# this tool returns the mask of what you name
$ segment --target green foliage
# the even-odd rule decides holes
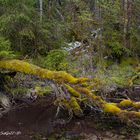
[[[28,93],[29,91],[29,89],[25,87],[18,87],[14,88],[11,88],[7,89],[9,88],[5,89],[10,93],[14,95],[23,95]]]
[[[131,39],[133,46],[132,47],[132,51],[135,56],[137,54],[139,57],[140,51],[140,46],[139,48],[140,42],[140,29],[136,29],[136,28],[132,30],[131,33]]]
[[[55,50],[65,47],[68,42],[78,41],[82,43],[83,47],[90,46],[87,54],[91,55],[91,59],[93,59],[94,63],[101,65],[104,64],[107,68],[109,64],[108,61],[103,63],[105,55],[110,60],[111,64],[113,63],[112,61],[120,60],[125,57],[132,55],[139,56],[140,48],[139,50],[140,38],[139,21],[137,18],[139,14],[139,7],[140,3],[138,0],[132,3],[132,15],[130,21],[130,27],[128,27],[128,31],[127,35],[128,41],[128,47],[124,45],[124,27],[123,6],[120,0],[112,1],[97,1],[95,2],[91,0],[90,1],[84,0],[65,0],[61,1],[55,0],[49,0],[43,1],[43,12],[42,21],[40,21],[39,6],[38,1],[32,0],[0,0],[0,36],[4,37],[4,40],[0,41],[2,46],[10,46],[10,48],[1,47],[3,48],[0,53],[0,57],[7,57],[12,56],[11,53],[15,52],[27,57],[21,57],[23,58],[32,58],[32,61],[40,66],[47,67],[53,70],[65,70],[76,75],[80,75],[84,69],[82,68],[85,66],[87,72],[89,62],[92,66],[92,63],[87,59],[84,54],[80,54],[83,58],[85,62],[79,64],[80,58],[76,63],[72,61],[69,67],[66,58],[67,54]],[[96,37],[90,35],[92,31],[99,31]],[[100,64],[99,61],[103,61]],[[79,66],[83,64],[83,67]],[[92,56],[90,53],[93,52]]]
[[[108,40],[106,40],[107,49],[106,47],[107,50],[106,51],[107,55],[109,55],[115,58],[119,58],[127,54],[129,54],[130,56],[131,53],[129,49],[125,48],[120,40],[121,39],[118,39],[119,36],[120,35],[114,32],[110,34],[113,36]]]
[[[66,12],[65,11],[66,21],[65,25],[67,29],[66,28],[65,36],[66,36],[68,41],[79,40],[77,41],[82,41],[88,38],[90,38],[90,29],[94,28],[95,23],[94,22],[92,18],[93,14],[90,10],[88,6],[85,1],[81,1],[77,0],[78,1],[72,1],[74,2],[69,1],[66,6],[67,7],[64,7]],[[69,8],[69,11],[66,9],[67,8]],[[71,6],[72,8],[69,7]]]
[[[10,50],[10,45],[11,45],[8,39],[7,41],[4,37],[0,37],[0,51],[7,50],[7,51]]]
[[[115,1],[113,5],[111,1],[109,2],[101,3],[102,8],[103,6],[103,11],[107,11],[103,13],[103,17],[104,21],[103,24],[105,31],[104,29],[103,36],[104,43],[105,45],[107,50],[105,50],[103,51],[107,54],[106,55],[112,56],[116,58],[118,58],[122,56],[125,52],[124,51],[124,47],[122,43],[123,43],[121,39],[122,37],[122,35],[119,29],[119,17],[117,15],[119,14],[120,10],[120,3],[118,1]]]
[[[132,55],[132,48],[126,47],[124,41],[124,27],[123,23],[124,17],[121,17],[121,13],[122,15],[124,11],[121,11],[121,6],[122,8],[121,2],[118,0],[117,0],[113,2],[112,1],[108,2],[110,1],[103,2],[99,2],[99,4],[102,8],[102,25],[104,29],[103,34],[103,39],[102,37],[103,42],[106,47],[103,51],[103,54],[110,56],[111,56],[116,59],[120,59],[123,56],[128,56]],[[129,43],[129,37],[131,36],[130,31],[127,34],[127,40]],[[128,20],[127,18],[126,20]],[[131,45],[133,45],[132,43]]]
[[[131,20],[132,24],[130,29],[129,27],[128,37],[128,41],[129,39],[132,47],[128,48],[124,46],[123,37],[123,12],[121,8],[121,1],[117,0],[113,2],[111,1],[97,1],[96,5],[93,1],[87,2],[86,0],[80,1],[82,0],[69,0],[57,1],[53,0],[51,1],[47,0],[43,2],[43,13],[42,22],[40,22],[39,11],[39,2],[32,0],[1,0],[0,3],[1,7],[0,10],[0,34],[5,37],[10,42],[12,50],[17,51],[24,55],[28,55],[32,57],[36,57],[37,55],[41,55],[46,56],[49,51],[55,49],[59,49],[64,46],[66,42],[79,41],[86,41],[88,45],[94,45],[95,47],[99,45],[98,41],[94,40],[91,40],[91,36],[90,31],[93,29],[104,29],[100,36],[98,36],[99,41],[102,42],[102,45],[107,46],[107,51],[102,49],[97,53],[101,53],[115,56],[116,57],[120,57],[127,54],[139,54],[139,34],[138,24],[140,22],[136,19],[139,14],[139,1],[133,2],[133,10],[136,14],[130,17],[133,19]],[[93,6],[96,10],[91,9]]]
[[[108,92],[109,90],[109,92],[116,87],[128,87],[129,85],[129,81],[128,83],[129,78],[133,76],[135,74],[135,70],[134,70],[133,66],[127,65],[128,64],[124,65],[120,64],[120,65],[115,64],[111,66],[111,69],[108,68],[107,70],[102,70],[99,68],[97,73],[95,74],[97,78],[101,80],[102,81],[102,85],[100,85],[100,87],[103,91]]]
[[[45,59],[45,62],[44,63],[46,67],[52,70],[67,70],[68,66],[68,62],[66,58],[67,54],[64,50],[53,50],[51,51],[50,51]]]
[[[138,65],[140,61],[138,59],[131,57],[125,58],[123,57],[121,61],[120,66],[124,67],[125,66],[131,66],[135,67],[138,66]]]
[[[47,27],[44,22],[43,27],[42,25],[38,19],[39,19],[38,12],[36,9],[35,4],[38,4],[34,2],[36,1],[26,1],[28,0],[23,1],[11,2],[8,0],[4,3],[3,1],[2,4],[2,8],[6,10],[6,12],[1,14],[0,19],[0,33],[7,37],[9,40],[11,44],[11,48],[15,51],[19,51],[21,54],[26,55],[31,55],[32,57],[32,54],[36,55],[41,53],[42,54],[46,54],[46,50],[47,52],[49,49],[49,47],[48,47],[50,44],[46,42],[50,42],[48,38],[49,38],[48,29],[49,31],[48,26]]]
[[[10,41],[5,39],[4,37],[0,37],[0,56],[1,60],[3,58],[9,58],[14,57],[13,51],[12,53],[10,46],[11,47]]]
[[[40,23],[39,10],[38,12],[39,4],[37,1],[29,0],[31,1],[25,0],[18,1],[16,0],[7,0],[5,1],[1,1],[0,4],[2,8],[1,10],[0,8],[0,34],[4,35],[9,40],[11,44],[11,48],[15,51],[19,51],[21,54],[25,55],[29,55],[32,57],[39,55],[43,55],[45,56],[50,50],[54,49],[58,49],[64,46],[66,40],[72,41],[73,38],[82,40],[80,39],[86,38],[85,34],[87,34],[87,28],[91,25],[89,24],[88,24],[91,17],[91,14],[85,3],[85,2],[76,1],[70,2],[72,1],[67,1],[61,2],[61,6],[58,1],[53,1],[49,2],[48,0],[43,2],[43,19],[42,23]],[[75,22],[74,16],[76,16],[77,21]],[[79,14],[76,10],[77,7],[79,10]],[[70,8],[73,7],[74,11]],[[86,33],[82,35],[82,32]],[[78,26],[76,25],[81,25],[77,28]],[[74,26],[74,22],[76,23]]]
[[[36,86],[35,88],[35,92],[36,94],[42,96],[50,93],[54,90],[49,86],[42,87],[40,86]]]

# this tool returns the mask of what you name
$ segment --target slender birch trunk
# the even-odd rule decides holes
[[[39,0],[39,12],[40,18],[40,22],[42,22],[43,12],[43,0]]]

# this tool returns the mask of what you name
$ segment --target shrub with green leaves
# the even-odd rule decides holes
[[[68,66],[68,62],[66,58],[67,56],[67,52],[66,51],[57,49],[58,50],[54,50],[50,51],[45,59],[45,62],[44,63],[46,67],[52,70],[67,70]]]
[[[5,37],[0,37],[0,59],[5,58],[9,58],[14,57],[13,51],[12,53],[10,46],[11,46],[11,45],[10,41],[4,38]]]

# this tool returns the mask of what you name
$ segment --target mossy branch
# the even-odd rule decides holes
[[[27,62],[19,60],[2,60],[4,61],[0,61],[0,68],[8,69],[11,70],[16,71],[27,74],[36,75],[42,78],[50,79],[55,81],[59,83],[66,83],[75,84],[84,82],[90,80],[87,78],[82,78],[84,77],[78,78],[76,78],[69,74],[64,71],[51,71],[47,69],[44,69],[32,64],[30,64]]]

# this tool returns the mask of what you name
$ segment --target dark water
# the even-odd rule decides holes
[[[38,102],[31,104],[33,105],[28,105],[20,107],[15,108],[17,109],[12,110],[2,118],[0,120],[0,140],[29,140],[34,138],[32,137],[38,133],[42,134],[45,136],[49,135],[53,130],[53,127],[52,122],[53,122],[56,111],[56,107],[51,103],[49,97],[48,99],[43,99],[38,101]]]

